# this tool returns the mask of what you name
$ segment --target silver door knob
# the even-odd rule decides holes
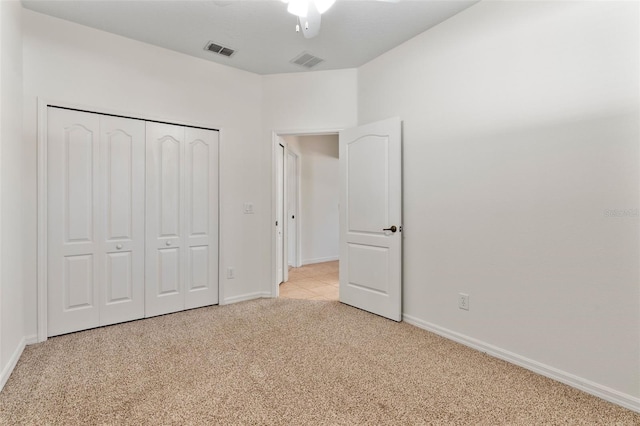
[[[117,244],[116,247],[116,249],[120,250],[121,248],[122,250],[122,245],[121,244]]]
[[[170,246],[171,245],[171,241],[166,240],[168,241],[166,241],[166,246]]]

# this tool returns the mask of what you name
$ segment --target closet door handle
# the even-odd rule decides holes
[[[394,225],[389,228],[386,228],[382,230],[385,231],[392,231],[390,232],[395,233],[397,231],[397,227]]]
[[[116,247],[117,250],[123,249],[121,248],[123,247],[122,244],[117,244]]]
[[[166,246],[171,246],[172,242],[171,244],[171,241],[167,240],[166,242]]]

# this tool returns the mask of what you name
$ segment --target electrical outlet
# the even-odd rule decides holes
[[[459,309],[468,310],[469,310],[469,294],[459,293],[458,301],[458,305]]]
[[[227,279],[234,279],[235,277],[235,271],[233,267],[228,267],[227,270]]]

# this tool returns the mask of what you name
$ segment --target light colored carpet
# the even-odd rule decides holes
[[[263,424],[408,425],[412,424],[509,425],[574,424],[640,425],[640,415],[507,363],[403,323],[396,323],[335,302],[276,299],[264,299],[220,307],[216,306],[62,336],[28,347],[0,396],[0,424]]]

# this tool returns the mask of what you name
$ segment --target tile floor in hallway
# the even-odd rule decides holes
[[[289,278],[287,282],[281,284],[279,289],[280,293],[280,297],[294,299],[321,300],[338,300],[339,288],[338,261],[334,261],[308,265],[297,268],[289,268]]]

